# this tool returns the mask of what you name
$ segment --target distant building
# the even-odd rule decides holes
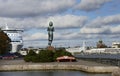
[[[68,48],[65,50],[69,52],[73,54],[71,55],[74,55],[74,53],[79,53],[83,51],[84,51],[83,47],[80,47],[76,48]]]
[[[109,54],[120,54],[120,48],[95,48],[93,49],[87,50],[83,53],[93,54],[92,53],[102,54],[100,53]]]
[[[78,47],[68,48],[65,50],[67,51],[73,54],[72,55],[76,54],[74,53],[80,53],[85,51],[86,50],[85,41],[83,41],[83,43],[82,47]]]
[[[41,50],[43,49],[41,48],[24,48],[20,50],[19,53],[24,56],[28,54],[30,50],[33,50],[37,55],[40,51]]]
[[[112,45],[113,48],[120,48],[120,42],[113,42]]]

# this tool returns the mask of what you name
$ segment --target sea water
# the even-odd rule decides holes
[[[58,71],[21,71],[7,72],[0,72],[0,76],[111,76],[111,74],[95,74],[87,73],[79,71],[64,71],[60,70]]]

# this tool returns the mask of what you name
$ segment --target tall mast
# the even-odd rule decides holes
[[[9,28],[6,22],[5,24],[5,29],[8,30]]]
[[[86,49],[85,41],[83,41],[83,51],[87,50]]]

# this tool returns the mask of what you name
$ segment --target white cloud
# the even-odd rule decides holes
[[[87,37],[90,38],[95,37],[93,38],[98,37],[102,36],[100,37],[104,36],[105,37],[106,36],[110,38],[115,37],[120,37],[120,15],[118,14],[119,15],[114,15],[102,17],[98,17],[90,21],[84,25],[85,26],[80,29],[80,33],[84,33],[88,35],[85,37],[89,36]]]
[[[38,32],[30,34],[31,33],[27,34],[29,33],[23,33],[23,40],[25,41],[29,41],[42,40],[46,40],[47,42],[48,38],[48,34],[47,33],[43,33],[38,31]],[[64,40],[69,39],[78,38],[79,37],[78,32],[80,31],[76,32],[72,32],[68,34],[58,33],[60,32],[54,32],[54,40]]]
[[[81,1],[77,6],[76,4],[75,9],[87,11],[90,11],[95,10],[103,6],[103,4],[104,4],[111,1],[112,0],[81,0]]]
[[[23,40],[29,41],[30,40],[40,40],[47,39],[47,34],[43,33],[39,32],[41,33],[38,32],[37,33],[31,34],[27,35],[29,34],[25,34],[23,37]]]
[[[107,27],[99,28],[95,28],[83,27],[82,29],[81,27],[80,33],[84,33],[93,34],[91,33],[95,34],[104,33],[102,34],[107,33],[109,32],[109,28]]]
[[[70,15],[56,15],[54,16],[46,17],[42,17],[26,18],[22,19],[18,18],[8,18],[0,17],[0,26],[5,24],[7,22],[9,27],[19,28],[28,29],[30,30],[32,28],[36,28],[34,29],[39,28],[37,29],[42,28],[47,28],[48,26],[49,21],[53,21],[54,22],[55,32],[55,36],[54,34],[55,39],[67,39],[84,38],[89,38],[94,36],[90,35],[86,36],[86,37],[80,34],[81,33],[99,33],[97,34],[106,33],[118,33],[120,32],[119,29],[120,27],[116,25],[116,27],[111,25],[115,24],[119,24],[120,20],[120,15],[116,15],[103,17],[98,17],[95,19],[88,22],[87,23],[88,17],[84,16]],[[38,32],[40,33],[29,34],[24,36],[24,40],[36,40],[47,39],[47,34],[42,32]],[[69,30],[69,32],[67,32],[67,29],[66,29],[66,35],[65,32],[60,33],[62,32],[58,31],[60,32],[56,32],[56,28],[69,28],[73,28],[74,26],[77,30],[79,27],[80,31],[81,32],[73,30],[73,32]],[[65,30],[61,30],[61,31],[65,31]],[[94,37],[96,37],[95,35]]]
[[[103,26],[98,28],[94,27],[85,27],[81,28],[80,33],[80,34],[84,34],[85,35],[84,38],[109,38],[109,39],[114,37],[115,38],[119,38],[120,36],[120,25],[115,25],[117,26]]]
[[[6,23],[7,23],[9,27],[22,28],[26,29],[35,28],[47,28],[50,21],[53,21],[55,29],[56,28],[67,28],[76,27],[80,27],[84,25],[87,20],[87,17],[86,16],[82,16],[70,15],[62,15],[64,16],[58,15],[54,15],[56,16],[45,17],[41,17],[27,18],[22,19],[18,18],[6,18],[0,17],[0,26],[4,26],[5,24]]]
[[[120,33],[119,28],[120,30],[120,25],[119,27],[120,23],[120,15],[118,14],[119,15],[114,15],[102,17],[98,17],[92,20],[85,24],[85,26],[81,28],[80,32],[83,33],[104,33],[102,34],[106,33],[110,34],[115,33]]]
[[[90,11],[95,10],[102,7],[105,3],[112,1],[110,0],[81,0],[76,6],[76,2],[79,0],[0,0],[0,27],[2,27],[6,25],[4,24],[8,24],[9,27],[14,28],[22,28],[26,30],[28,30],[23,32],[23,38],[25,41],[28,40],[28,45],[30,40],[31,41],[31,44],[29,45],[47,45],[47,40],[48,36],[46,32],[47,32],[46,30],[50,21],[53,21],[55,29],[54,35],[54,39],[59,41],[61,38],[61,42],[63,40],[68,40],[68,42],[73,39],[77,41],[76,39],[92,38],[96,38],[102,36],[101,34],[108,33],[115,34],[106,37],[120,37],[120,35],[115,33],[120,33],[120,14],[116,15],[105,16],[103,17],[98,17],[88,21],[89,18],[82,12],[76,12],[73,11],[73,7],[78,10]],[[90,34],[80,34],[83,33],[97,33],[96,35]],[[41,42],[38,43],[37,41],[34,43],[32,43],[32,41],[34,41],[37,40]],[[88,13],[89,17],[93,18],[93,14],[91,17],[88,11]],[[46,41],[46,43],[44,44],[40,41]],[[85,16],[80,16],[81,13]],[[37,29],[38,30],[33,30],[33,29]],[[67,44],[67,43],[63,41],[63,42]],[[56,44],[60,45],[57,43],[56,43]],[[96,17],[96,15],[94,16]],[[45,28],[45,32],[44,30]],[[41,31],[38,31],[39,30]]]
[[[115,38],[119,38],[120,36],[120,29],[119,31],[120,27],[120,26],[113,26],[115,27],[111,26],[103,26],[105,27],[97,28],[84,27],[80,30],[80,34],[82,34],[82,37],[85,38],[90,38],[88,39],[95,38],[104,38],[102,39],[109,38],[107,39]]]
[[[0,9],[1,13],[0,11],[0,16],[5,17],[29,17],[41,15],[46,15],[53,14],[65,11],[69,8],[73,7],[73,6],[76,2],[76,0],[59,0],[61,1],[55,0],[0,0]]]
[[[116,15],[114,15],[102,17],[98,17],[96,18],[86,25],[86,26],[91,27],[99,27],[109,25],[113,25],[120,24],[120,14]]]
[[[48,21],[51,20],[54,22],[54,26],[59,28],[63,28],[74,27],[80,27],[84,25],[87,20],[87,17],[85,16],[80,16],[70,15],[66,15],[62,16],[58,15],[59,16],[55,16],[48,18]]]
[[[71,32],[73,33],[65,34],[55,33],[56,37],[55,35],[55,39],[59,39],[64,40],[69,39],[78,38],[79,37],[78,32]]]
[[[110,29],[112,33],[118,33],[120,36],[120,25],[116,26],[111,26]]]

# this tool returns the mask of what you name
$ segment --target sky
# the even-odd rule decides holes
[[[47,47],[48,45],[48,40],[47,27],[49,26],[49,22],[52,21],[55,29],[54,35],[54,39],[52,45],[56,47],[73,46],[82,46],[82,42],[85,41],[87,45],[92,46],[96,45],[96,42],[101,39],[107,44],[109,45],[112,44],[113,41],[119,41],[120,43],[120,9],[119,11],[120,5],[119,6],[120,0],[0,0],[0,27],[4,27],[7,25],[6,24],[11,28],[13,28],[24,29],[23,36],[24,43],[24,47],[31,47],[29,46],[38,47]]]

